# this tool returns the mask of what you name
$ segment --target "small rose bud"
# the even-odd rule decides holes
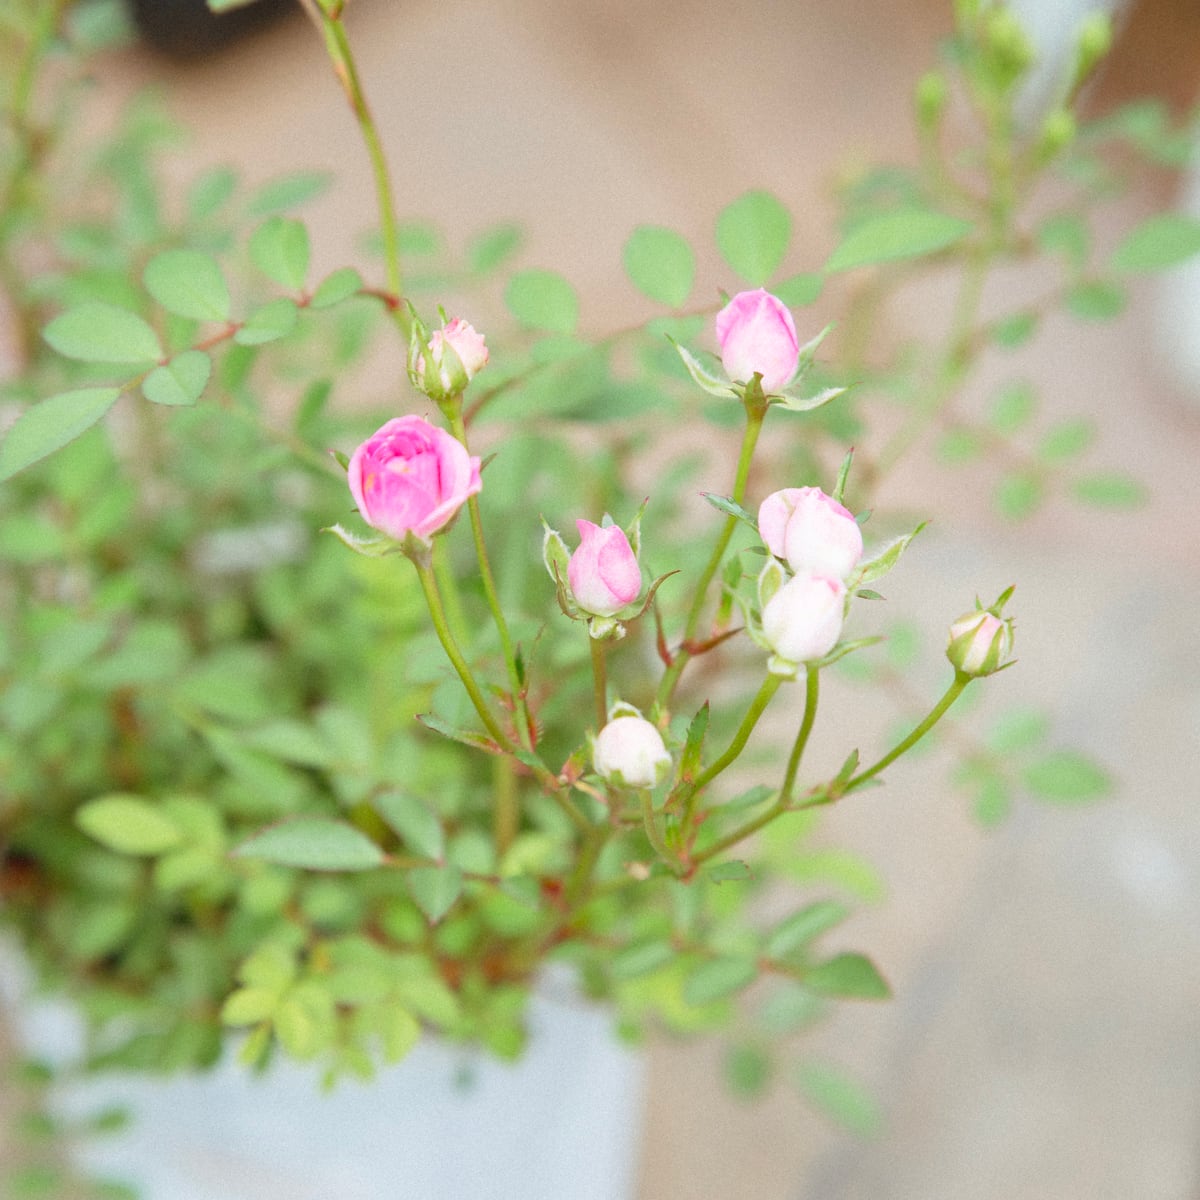
[[[433,331],[425,348],[415,346],[410,360],[413,382],[421,390],[436,400],[462,392],[470,381],[488,363],[489,353],[484,337],[462,318],[454,318],[442,328]],[[426,359],[426,349],[435,374],[431,378]]]
[[[481,491],[480,458],[470,456],[464,446],[447,432],[413,414],[390,420],[355,450],[348,464],[348,484],[361,515],[368,524],[400,542],[410,533],[425,541],[450,522],[467,498]]]
[[[799,363],[799,344],[792,316],[781,300],[760,288],[735,295],[716,316],[716,332],[724,368],[730,380],[747,384],[757,372],[762,378],[761,386],[765,395],[777,392],[795,377]]]
[[[642,581],[637,559],[624,531],[616,525],[601,527],[580,518],[576,523],[582,542],[571,556],[567,568],[568,583],[575,601],[582,611],[597,617],[610,617],[635,600],[641,591]]]
[[[766,604],[762,614],[762,628],[765,639],[778,658],[794,664],[810,662],[823,657],[836,645],[843,625],[846,589],[840,579],[824,575],[799,574],[779,589]]]
[[[765,545],[775,557],[785,560],[793,572],[807,572],[847,579],[862,557],[863,543],[860,528],[851,513],[818,487],[785,488],[768,496],[760,506],[758,516],[759,531]]]
[[[979,610],[963,615],[950,626],[947,648],[947,657],[956,669],[969,676],[978,677],[992,674],[1006,664],[1012,649],[1012,620],[1000,617],[988,610]]]
[[[667,775],[672,761],[658,730],[651,722],[639,716],[626,715],[610,720],[595,738],[593,753],[593,761],[596,771],[608,782],[631,788],[648,788],[656,786]]]

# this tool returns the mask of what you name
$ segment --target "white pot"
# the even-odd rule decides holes
[[[226,1060],[208,1074],[162,1080],[130,1073],[108,1073],[60,1087],[56,1103],[62,1113],[79,1116],[116,1103],[129,1109],[134,1119],[128,1130],[91,1139],[74,1152],[80,1168],[137,1185],[144,1200],[627,1200],[633,1196],[644,1071],[641,1057],[616,1043],[609,1013],[580,1001],[569,986],[553,977],[531,1001],[529,1048],[514,1066],[431,1042],[420,1044],[404,1062],[366,1085],[347,1080],[329,1094],[320,1094],[314,1069],[282,1061],[261,1078]],[[18,1037],[32,1053],[62,1062],[78,1052],[83,1038],[78,1019],[64,1003],[22,1001],[14,1007]],[[9,957],[0,975],[14,980]]]

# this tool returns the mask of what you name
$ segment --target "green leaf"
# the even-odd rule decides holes
[[[824,269],[827,273],[848,270],[866,265],[903,260],[932,254],[957,242],[972,231],[970,222],[935,211],[923,209],[909,209],[884,213],[870,218],[855,226],[831,255]]]
[[[542,270],[526,270],[513,276],[505,290],[505,303],[509,310],[523,327],[564,334],[573,334],[578,322],[578,301],[574,288],[564,277],[554,272]]]
[[[1098,799],[1111,792],[1112,783],[1108,774],[1092,760],[1075,751],[1057,751],[1047,755],[1028,766],[1022,776],[1025,786],[1040,799],[1057,803],[1069,803],[1086,802]]]
[[[846,1129],[861,1137],[869,1137],[877,1132],[882,1122],[882,1114],[878,1104],[870,1094],[838,1068],[810,1062],[801,1065],[796,1076],[797,1084],[803,1093],[820,1111]]]
[[[730,1048],[724,1062],[724,1072],[727,1083],[735,1094],[747,1098],[759,1097],[764,1093],[771,1079],[773,1064],[770,1055],[759,1045],[738,1045]]]
[[[1088,418],[1071,418],[1058,423],[1048,431],[1039,444],[1037,454],[1044,460],[1052,462],[1060,462],[1078,455],[1088,448],[1095,436],[1095,426]]]
[[[220,1011],[220,1020],[223,1025],[234,1027],[252,1025],[271,1018],[281,998],[279,991],[262,987],[242,987],[233,992],[225,1001]]]
[[[186,350],[165,365],[155,368],[143,381],[142,390],[145,397],[155,403],[171,406],[183,406],[195,404],[210,379],[212,365],[208,354],[198,350]]]
[[[294,301],[287,298],[279,298],[265,304],[254,310],[234,336],[234,340],[240,345],[248,346],[259,345],[285,337],[294,329],[298,318],[298,308]]]
[[[437,861],[443,859],[445,852],[445,836],[443,827],[437,818],[421,801],[403,791],[389,790],[375,797],[372,802],[374,808],[411,851],[421,856]]]
[[[1163,213],[1153,216],[1132,230],[1113,252],[1111,263],[1112,269],[1127,273],[1151,272],[1176,266],[1200,251],[1200,219],[1180,213]]]
[[[758,529],[756,517],[730,498],[703,491],[700,495],[713,507],[727,516],[735,518],[746,525],[758,536]]]
[[[700,708],[689,723],[685,740],[685,745],[680,758],[680,777],[686,780],[694,779],[700,770],[703,747],[709,722],[710,712],[710,704],[706,701]]]
[[[206,171],[198,177],[188,189],[186,203],[188,216],[195,222],[204,221],[213,215],[228,202],[237,187],[237,174],[227,166],[217,166]]]
[[[485,231],[471,240],[467,247],[467,259],[470,271],[477,275],[489,274],[511,257],[520,247],[523,237],[520,227],[514,224],[506,223]]]
[[[138,796],[123,794],[112,794],[87,802],[76,812],[75,821],[82,830],[106,847],[119,853],[134,855],[157,855],[178,845],[182,839],[181,831],[156,805]]]
[[[326,190],[332,182],[334,176],[329,172],[310,171],[293,173],[268,182],[259,189],[250,200],[247,207],[247,214],[251,217],[266,217],[292,209],[315,198]]]
[[[305,225],[298,220],[277,216],[269,219],[256,229],[250,239],[250,256],[256,267],[271,280],[290,290],[300,291],[305,285],[310,255],[309,236]]]
[[[804,982],[813,991],[822,995],[844,998],[865,999],[883,999],[891,996],[890,988],[871,961],[865,956],[855,953],[844,953],[814,967],[805,974]]]
[[[444,866],[418,867],[407,871],[404,878],[412,898],[433,925],[438,923],[449,911],[461,894],[463,885],[462,871],[456,866],[448,864]]]
[[[1143,504],[1147,497],[1146,487],[1137,480],[1127,475],[1116,473],[1099,473],[1079,478],[1074,482],[1072,490],[1078,501],[1092,506],[1104,508],[1132,508]]]
[[[1004,386],[995,397],[989,418],[991,426],[999,433],[1005,436],[1012,435],[1029,421],[1035,413],[1037,402],[1037,396],[1032,386],[1026,381],[1014,381]]]
[[[118,387],[94,387],[65,392],[38,402],[22,413],[0,444],[0,481],[6,480],[21,470],[61,448],[91,427],[107,413],[121,393]]]
[[[652,939],[631,944],[620,949],[612,958],[610,968],[612,976],[619,980],[630,980],[652,973],[671,963],[676,957],[677,952],[671,942],[665,939]]]
[[[683,998],[689,1005],[702,1006],[724,999],[744,989],[758,977],[757,965],[754,959],[740,956],[723,956],[700,963],[689,973],[684,983]]]
[[[1045,712],[1035,709],[1021,708],[1012,710],[1000,716],[993,725],[986,737],[987,745],[996,753],[1005,755],[1032,747],[1045,738],[1049,730],[1049,722]]]
[[[334,271],[318,285],[309,302],[309,307],[318,310],[333,306],[358,293],[363,288],[363,281],[358,271],[350,267],[345,267]]]
[[[786,207],[767,191],[755,190],[746,193],[722,210],[718,217],[716,228],[716,243],[723,259],[735,274],[753,286],[760,286],[766,283],[782,263],[790,243],[792,220]]]
[[[143,277],[146,288],[157,302],[169,312],[186,318],[203,321],[226,321],[229,317],[231,301],[227,284],[216,261],[209,255],[191,249],[175,249],[165,251],[153,257],[146,266]]]
[[[279,865],[312,870],[345,871],[369,870],[384,863],[384,854],[375,843],[356,827],[335,819],[314,817],[300,817],[271,826],[241,843],[233,852],[235,856],[259,859]]]
[[[741,860],[731,860],[719,864],[709,869],[706,873],[706,879],[715,884],[745,880],[753,877],[753,873],[748,863]]]
[[[1030,312],[1019,312],[994,322],[990,331],[992,339],[996,344],[1006,349],[1014,349],[1027,342],[1035,333],[1038,322],[1037,314]]]
[[[939,461],[948,465],[958,465],[977,458],[982,451],[983,447],[979,434],[969,429],[961,428],[950,428],[939,439],[936,446],[936,453]]]
[[[650,299],[673,308],[682,308],[691,293],[695,270],[695,256],[688,242],[672,229],[645,225],[635,229],[624,246],[623,261],[625,269],[635,287]]]
[[[852,587],[856,588],[875,581],[891,571],[898,563],[903,554],[915,537],[919,535],[927,524],[923,522],[910,533],[895,539],[873,554],[871,558],[861,562],[852,578],[853,582]]]
[[[847,918],[850,909],[835,901],[819,901],[803,908],[781,922],[771,931],[764,948],[769,958],[786,959],[810,942]]]
[[[819,298],[824,284],[824,276],[816,272],[796,274],[773,286],[772,292],[789,308],[803,307],[813,303]]]
[[[1124,310],[1127,300],[1126,292],[1119,285],[1104,281],[1088,281],[1076,285],[1069,290],[1066,297],[1066,305],[1070,312],[1081,319],[1102,321],[1114,318]]]
[[[144,364],[156,362],[162,358],[163,352],[155,331],[142,319],[128,310],[93,300],[69,309],[51,321],[42,333],[48,344],[65,357],[88,362],[126,364]]]
[[[1043,499],[1042,486],[1036,477],[1023,474],[1011,474],[1002,479],[996,489],[994,499],[996,507],[1001,514],[1013,520],[1020,520],[1032,514],[1040,505]]]
[[[1056,213],[1046,219],[1037,230],[1037,239],[1041,248],[1048,253],[1061,252],[1077,271],[1086,260],[1090,236],[1086,222],[1075,212]]]

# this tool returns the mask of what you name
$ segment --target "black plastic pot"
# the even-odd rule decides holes
[[[285,12],[297,8],[296,0],[258,0],[244,7],[220,14],[211,13],[205,0],[129,0],[133,18],[143,38],[156,49],[172,57],[183,59],[207,55],[277,19]]]

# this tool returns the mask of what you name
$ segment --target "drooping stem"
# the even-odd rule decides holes
[[[659,708],[669,704],[680,677],[692,653],[691,644],[696,634],[706,603],[709,588],[720,567],[739,518],[727,516],[712,553],[696,585],[692,603],[686,618],[682,641],[660,682],[656,698]],[[735,503],[741,505],[744,499],[751,463],[766,411],[748,406],[746,428],[743,438],[736,472],[732,498]]]
[[[941,719],[974,677],[957,670],[954,680],[938,702],[925,718],[901,741],[873,765],[852,777],[846,786],[845,793],[854,790],[878,774],[923,738]]]

